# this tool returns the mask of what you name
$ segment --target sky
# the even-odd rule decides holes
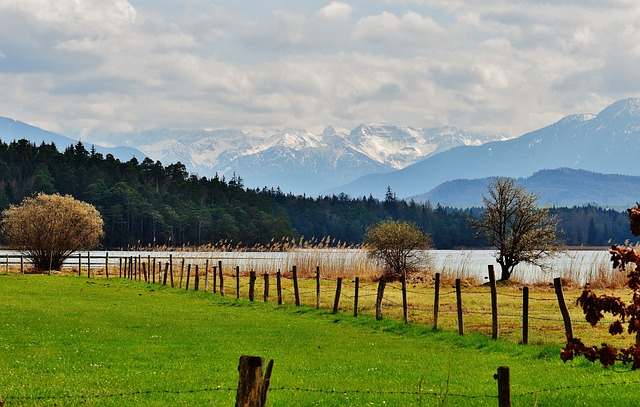
[[[239,129],[256,132],[295,128],[318,132],[329,125],[351,129],[362,123],[382,123],[423,128],[451,125],[479,133],[515,136],[543,127],[573,113],[597,113],[615,100],[640,96],[640,3],[636,0],[359,0],[355,1],[285,0],[0,0],[0,115],[71,136],[89,137],[94,133],[166,128],[181,129]]]

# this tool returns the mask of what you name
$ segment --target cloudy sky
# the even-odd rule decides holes
[[[232,128],[266,130],[292,127],[318,131],[326,126],[354,127],[362,123],[379,122],[423,128],[449,124],[477,132],[517,135],[545,126],[571,113],[596,113],[617,99],[640,96],[640,3],[636,0],[361,0],[355,1],[285,0],[0,0],[0,116],[9,117],[68,135],[156,128]]]

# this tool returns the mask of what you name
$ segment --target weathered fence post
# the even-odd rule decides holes
[[[166,265],[165,266],[163,280],[163,286],[166,286],[168,272],[170,267],[168,262],[164,264]]]
[[[147,273],[148,273],[147,269],[147,265],[146,263],[142,263],[141,265],[142,273],[144,277],[145,282],[148,282]]]
[[[224,290],[224,281],[223,276],[222,261],[218,261],[219,282],[219,291],[221,296],[223,296],[225,295]]]
[[[320,267],[318,266],[316,266],[316,308],[319,309],[320,307]]]
[[[195,275],[194,290],[197,291],[199,290],[199,277],[198,264],[196,264],[195,267]]]
[[[89,250],[87,253],[87,277],[90,278],[91,276],[91,258]]]
[[[240,271],[239,266],[236,266],[235,270],[236,286],[236,299],[239,299],[240,297]]]
[[[156,260],[155,256],[152,260],[152,283],[155,284],[156,282]]]
[[[264,293],[263,297],[265,303],[266,302],[268,301],[269,293],[269,275],[268,273],[264,273],[263,277],[264,279]]]
[[[359,288],[359,277],[355,277],[354,299],[354,317],[358,318],[358,308]]]
[[[522,344],[528,344],[529,328],[529,287],[524,285],[523,290],[523,325],[522,323],[523,329],[523,335]]]
[[[490,284],[491,296],[492,320],[492,339],[498,339],[499,335],[498,307],[497,302],[497,292],[495,276],[494,267],[493,265],[489,265],[488,268]]]
[[[252,270],[250,270],[249,277],[249,299],[250,301],[254,301],[255,288],[256,276],[256,272]]]
[[[461,285],[461,281],[459,278],[455,280],[456,294],[457,311],[458,321],[458,325],[459,335],[464,335],[463,311],[462,300]]]
[[[173,267],[172,254],[169,254],[169,270],[171,286],[172,288],[174,287],[173,278]]]
[[[24,274],[24,257],[22,254],[20,257],[20,273],[23,274]]]
[[[186,290],[190,289],[189,288],[189,284],[191,269],[191,264],[188,264],[187,267],[187,271],[186,286]],[[180,289],[182,286],[182,272],[181,275],[181,280]]]
[[[434,320],[433,325],[433,329],[436,330],[438,329],[438,322],[439,306],[439,302],[440,280],[440,273],[435,273],[435,280],[434,303],[434,314],[433,318]]]
[[[296,266],[292,266],[293,282],[294,289],[295,303],[296,306],[300,306],[300,295],[298,283],[297,268]]]
[[[107,251],[105,254],[105,272],[106,278],[109,278],[109,255]]]
[[[182,288],[184,269],[185,264],[185,260],[183,257],[181,260],[181,266],[179,283],[179,287],[180,289]],[[188,283],[187,284],[188,286]]]
[[[562,287],[561,279],[558,277],[553,280],[554,284],[555,292],[557,296],[559,305],[563,319],[565,328],[565,332],[567,340],[573,339],[573,333],[572,324],[569,312],[565,302]]]
[[[498,381],[498,393],[499,407],[511,407],[510,382],[510,378],[509,367],[505,366],[500,366],[497,370],[497,374],[494,375],[494,379]]]
[[[408,309],[407,294],[406,273],[406,269],[402,274],[401,281],[402,289],[403,311],[403,320],[404,324],[408,324]]]
[[[386,285],[386,281],[384,278],[380,278],[378,285],[376,300],[376,320],[380,320],[383,318],[382,311],[382,303],[384,290]]]
[[[342,277],[338,277],[337,280],[336,291],[334,301],[333,312],[334,314],[338,312],[338,309],[341,292],[342,281]]]
[[[264,358],[256,356],[241,356],[238,367],[239,377],[235,407],[261,407],[265,406],[270,382],[270,378],[273,366],[273,359],[269,362],[263,375],[264,364],[265,362]]]
[[[281,272],[279,269],[276,274],[276,283],[277,293],[278,305],[282,305],[282,291],[281,276]]]
[[[81,257],[81,253],[78,253],[78,276],[81,276],[81,263],[82,259]]]
[[[122,278],[122,273],[123,271],[122,266],[123,262],[122,261],[122,257],[120,257],[119,260],[119,278]],[[126,276],[126,273],[125,274]]]

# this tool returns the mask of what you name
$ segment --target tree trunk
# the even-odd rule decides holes
[[[510,266],[506,265],[501,265],[501,276],[500,280],[503,281],[509,280],[511,273]]]

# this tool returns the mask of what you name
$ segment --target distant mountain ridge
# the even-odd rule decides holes
[[[234,174],[240,176],[248,187],[279,187],[284,191],[299,194],[317,195],[327,190],[352,181],[361,176],[372,173],[384,173],[403,168],[424,158],[456,146],[465,145],[479,145],[488,141],[505,140],[505,136],[495,135],[485,136],[450,126],[421,130],[408,127],[380,124],[364,124],[350,130],[327,126],[319,135],[300,129],[285,129],[268,136],[257,136],[234,129],[226,130],[153,130],[108,136],[108,143],[118,142],[138,148],[151,158],[166,163],[181,161],[188,170],[202,176],[212,176],[216,173],[229,178]]]
[[[78,140],[67,137],[18,121],[8,118],[0,117],[0,140],[9,143],[15,140],[24,139],[28,140],[38,145],[44,142],[48,144],[54,143],[60,152],[64,151],[67,146],[78,144]],[[104,147],[99,145],[95,145],[96,151],[104,155],[111,154],[116,158],[124,162],[128,161],[135,156],[141,162],[145,156],[141,151],[131,147],[116,146],[112,147]],[[89,151],[91,144],[85,146]]]
[[[473,179],[497,176],[525,177],[544,169],[566,168],[579,169],[605,174],[640,175],[640,166],[636,165],[640,151],[640,99],[630,98],[613,103],[597,115],[585,114],[570,115],[549,126],[506,141],[491,142],[477,146],[456,147],[427,158],[400,170],[383,174],[369,174],[353,182],[330,191],[334,193],[344,192],[352,196],[360,196],[371,192],[373,186],[378,186],[373,196],[382,197],[388,185],[401,198],[419,195],[431,190],[441,183],[457,179]]]
[[[636,201],[640,200],[640,177],[611,174],[603,174],[567,168],[549,170],[541,170],[526,178],[517,178],[516,183],[529,191],[539,194],[541,204],[559,207],[567,207],[591,205],[601,207],[607,207],[619,210],[635,205]],[[428,192],[412,198],[417,202],[424,202],[428,201],[434,204],[438,203],[444,206],[461,207],[483,207],[482,195],[487,193],[487,185],[496,178],[493,177],[479,179],[447,181]]]

